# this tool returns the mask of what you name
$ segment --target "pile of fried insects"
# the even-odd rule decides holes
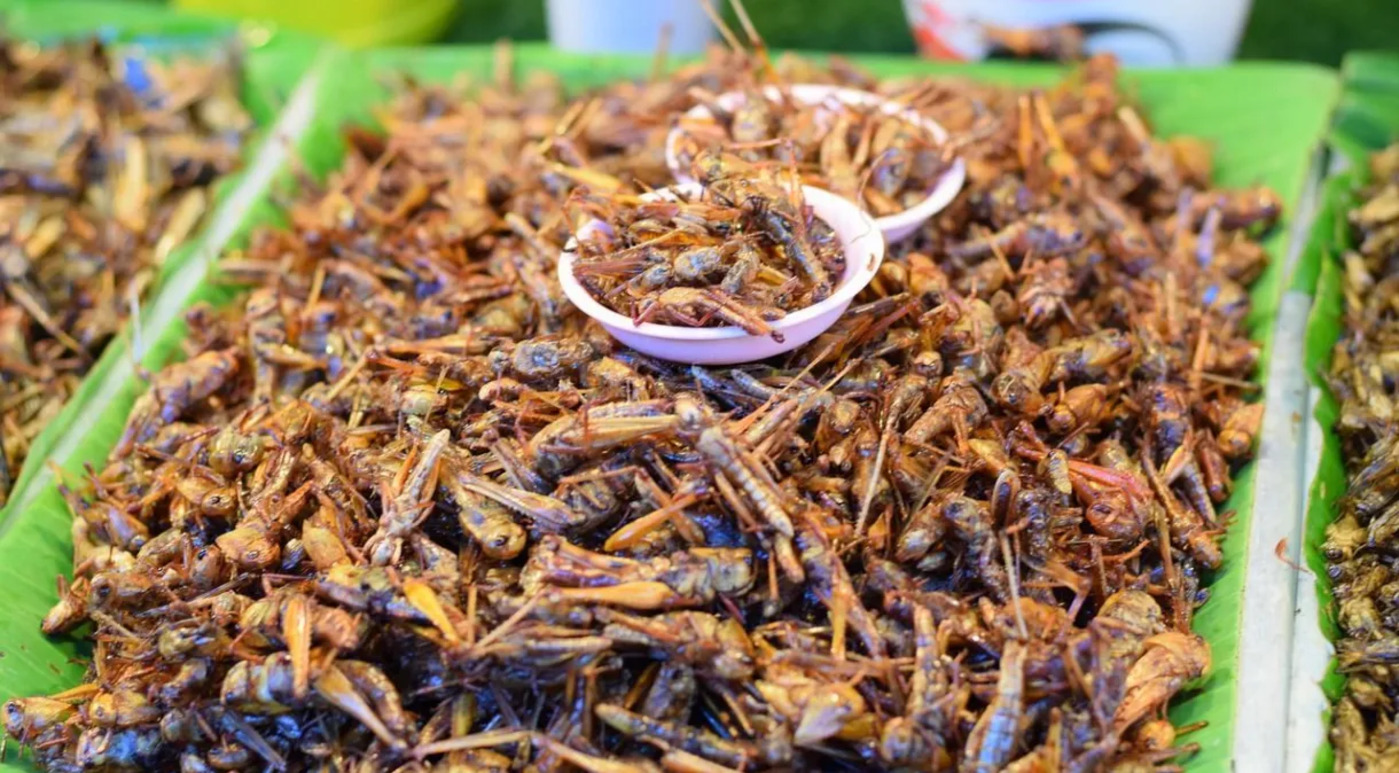
[[[1399,277],[1399,146],[1394,146],[1370,158],[1371,185],[1350,218],[1359,246],[1344,255],[1344,325],[1342,337],[1333,350],[1331,388],[1342,404],[1336,427],[1347,469],[1348,485],[1322,547],[1336,601],[1336,619],[1343,634],[1337,643],[1338,669],[1346,678],[1345,689],[1332,714],[1331,736],[1337,771],[1384,770],[1399,757],[1399,728],[1396,724],[1395,702],[1399,695],[1399,673],[1394,669],[1399,652],[1399,502],[1399,442],[1396,438],[1395,369],[1393,353],[1399,324],[1393,305]]]
[[[250,123],[237,98],[238,81],[228,56],[160,63],[133,52],[124,56],[97,43],[76,43],[47,49],[14,39],[0,39],[0,326],[0,504],[4,504],[36,437],[58,414],[170,256],[199,223],[208,205],[210,185],[233,168]]]
[[[798,173],[803,182],[860,203],[876,216],[895,215],[923,201],[946,169],[948,160],[937,152],[939,143],[926,128],[875,106],[843,104],[836,94],[810,104],[797,101],[784,88],[773,86],[763,89],[751,87],[733,93],[743,101],[730,111],[723,110],[719,98],[701,100],[710,114],[706,119],[684,116],[677,119],[676,164],[686,169],[712,148],[734,153],[747,162],[769,161]]]
[[[1258,347],[1245,337],[1248,289],[1268,260],[1254,238],[1280,216],[1269,190],[1212,190],[1210,151],[1198,140],[1157,138],[1118,90],[1115,62],[1095,57],[1053,89],[1030,93],[943,80],[876,81],[843,62],[770,61],[758,50],[724,49],[667,74],[568,97],[550,73],[513,79],[507,55],[493,79],[458,89],[403,83],[377,130],[351,130],[342,167],[289,206],[290,230],[265,230],[222,268],[252,289],[234,310],[194,309],[187,360],[154,373],[106,467],[70,491],[76,571],[43,626],[54,636],[91,624],[95,655],[81,687],[7,704],[6,727],[47,770],[583,771],[1170,769],[1194,748],[1164,716],[1171,698],[1209,669],[1210,649],[1190,628],[1206,574],[1219,566],[1232,468],[1250,455],[1261,406],[1251,402]],[[875,279],[833,329],[785,358],[710,370],[649,359],[618,345],[561,296],[555,257],[573,233],[572,197],[668,186],[663,143],[674,118],[702,97],[753,81],[836,83],[904,100],[967,142],[968,188],[913,240],[894,248]]]
[[[606,308],[629,315],[635,324],[649,321],[693,327],[732,325],[754,335],[769,335],[782,340],[769,323],[829,298],[846,269],[846,254],[831,226],[818,218],[804,202],[801,185],[792,184],[773,168],[754,165],[732,154],[703,152],[696,160],[697,192],[671,189],[659,199],[628,194],[574,196],[570,202],[578,212],[590,212],[597,219],[588,233],[577,240],[577,257],[572,270],[579,283]]]

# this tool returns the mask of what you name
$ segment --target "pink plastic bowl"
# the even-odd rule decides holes
[[[603,306],[574,278],[576,239],[569,242],[558,261],[559,280],[567,297],[578,308],[598,322],[618,341],[644,354],[675,362],[705,365],[729,364],[757,361],[801,347],[832,326],[877,272],[885,253],[884,239],[872,219],[851,203],[824,190],[803,186],[803,196],[816,217],[830,225],[846,254],[846,270],[828,299],[791,313],[770,325],[784,337],[780,343],[769,335],[753,335],[736,326],[697,328],[649,323],[636,324],[628,317]],[[680,195],[695,196],[703,189],[698,183],[687,183],[645,194],[645,200],[676,200]],[[596,220],[583,224],[577,235],[584,240],[604,224]]]
[[[800,104],[811,105],[834,102],[864,107],[876,107],[886,114],[897,116],[922,128],[940,144],[947,142],[948,132],[937,123],[902,105],[870,92],[817,84],[799,84],[780,89],[775,86],[766,86],[763,93],[771,100],[781,99],[784,94]],[[961,189],[966,173],[964,160],[958,158],[949,166],[923,200],[913,207],[895,214],[873,220],[888,243],[896,243],[913,234],[926,221],[949,204]],[[668,133],[665,151],[667,164],[673,176],[680,183],[695,182],[679,159],[679,148],[685,133],[682,125],[677,125]],[[742,91],[726,92],[715,100],[723,110],[733,110],[744,103],[746,96]],[[713,114],[705,105],[697,105],[684,114],[680,122],[713,120]]]

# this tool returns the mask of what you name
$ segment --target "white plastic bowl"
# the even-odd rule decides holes
[[[830,225],[846,254],[846,269],[828,299],[791,313],[769,324],[784,337],[780,343],[770,335],[753,335],[736,326],[700,328],[635,322],[630,318],[600,304],[574,277],[577,240],[571,240],[558,260],[559,279],[566,296],[578,308],[598,322],[618,341],[644,354],[671,361],[703,365],[733,364],[760,360],[801,347],[832,326],[875,275],[884,257],[885,242],[873,219],[849,201],[823,190],[803,185],[803,196],[815,216]],[[644,200],[676,200],[680,195],[697,196],[703,188],[697,183],[686,183],[643,195]],[[581,226],[577,237],[585,239],[603,224],[595,219]]]
[[[1176,0],[1166,3],[1134,2],[1104,2],[1092,0],[903,0],[905,15],[921,51],[930,58],[958,61],[978,61],[993,53],[993,45],[986,32],[988,25],[1016,29],[1033,29],[1069,24],[1081,26],[1087,53],[1111,52],[1125,65],[1152,67],[1193,67],[1226,65],[1233,57],[1249,16],[1252,0]]]
[[[764,95],[775,102],[785,95],[804,105],[817,105],[833,101],[863,107],[876,107],[886,114],[899,117],[922,128],[940,144],[948,142],[948,132],[937,123],[902,105],[870,92],[819,84],[798,84],[780,89],[775,86],[764,87]],[[960,190],[965,180],[966,173],[964,160],[958,158],[949,166],[923,200],[913,207],[892,215],[876,218],[875,223],[888,243],[895,243],[909,237],[926,221],[949,204]],[[665,150],[667,165],[678,183],[695,182],[679,159],[679,146],[685,135],[683,127],[679,123],[668,133]],[[742,105],[746,99],[745,92],[733,91],[720,95],[715,102],[723,110],[732,110]],[[685,113],[680,122],[714,120],[713,114],[706,105],[697,105]]]

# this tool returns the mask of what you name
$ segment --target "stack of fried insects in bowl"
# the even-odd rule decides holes
[[[827,299],[844,273],[846,257],[831,227],[814,215],[798,193],[767,170],[726,154],[703,155],[699,162],[713,168],[710,185],[666,190],[667,199],[649,200],[637,196],[605,197],[589,202],[586,208],[601,216],[593,238],[580,238],[574,272],[580,284],[604,307],[629,317],[636,323],[651,321],[695,327],[733,325],[755,335],[773,335],[770,322]]]
[[[1399,565],[1395,559],[1399,538],[1399,444],[1396,440],[1393,351],[1399,324],[1393,306],[1399,267],[1399,145],[1373,155],[1370,162],[1372,182],[1349,217],[1358,246],[1344,255],[1344,329],[1333,351],[1330,387],[1342,404],[1336,426],[1347,470],[1348,484],[1322,546],[1335,599],[1335,617],[1342,634],[1337,643],[1337,669],[1346,677],[1344,692],[1334,708],[1330,735],[1338,771],[1381,770],[1399,756],[1399,729],[1396,725],[1395,701],[1399,696],[1399,677],[1393,668],[1399,653]]]
[[[156,62],[133,51],[124,56],[93,42],[43,48],[18,40],[0,38],[0,231],[3,235],[0,260],[0,445],[0,504],[5,503],[35,438],[58,414],[129,314],[143,299],[172,252],[194,231],[208,207],[211,185],[236,165],[250,122],[237,99],[238,80],[226,58]]]
[[[453,89],[404,83],[376,130],[353,129],[341,168],[290,205],[288,230],[265,230],[221,268],[252,288],[234,309],[194,308],[188,359],[154,373],[106,467],[71,488],[76,572],[43,627],[58,636],[90,623],[96,651],[85,683],[63,694],[8,703],[7,729],[46,770],[583,770],[587,771],[1156,769],[1177,766],[1193,747],[1164,716],[1172,697],[1209,669],[1210,649],[1190,628],[1209,571],[1218,568],[1232,470],[1250,456],[1261,406],[1249,403],[1259,348],[1244,336],[1249,286],[1268,260],[1253,238],[1280,214],[1269,191],[1215,191],[1201,142],[1157,138],[1118,90],[1115,62],[1096,58],[1043,94],[945,81],[878,82],[853,68],[719,50],[664,77],[569,95],[545,72]],[[908,101],[967,141],[968,186],[954,204],[899,247],[835,327],[791,355],[739,367],[703,368],[648,359],[618,345],[561,297],[554,261],[573,233],[569,202],[599,190],[642,192],[670,184],[662,147],[672,121],[701,95],[722,93],[757,77],[852,86]]]

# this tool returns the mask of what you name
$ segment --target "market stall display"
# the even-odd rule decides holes
[[[331,758],[370,764],[576,765],[587,768],[958,765],[987,768],[1078,760],[1211,769],[1227,752],[1233,721],[1231,612],[1238,604],[1239,529],[1253,516],[1248,471],[1260,402],[1256,381],[1278,283],[1266,253],[1281,243],[1276,221],[1296,199],[1324,104],[1294,106],[1295,124],[1264,116],[1255,135],[1211,119],[1242,114],[1260,83],[1290,79],[1324,103],[1329,83],[1285,68],[1127,75],[1141,102],[1123,96],[1111,61],[1097,58],[1063,80],[1049,70],[967,70],[1040,83],[1037,90],[954,78],[879,77],[851,67],[723,52],[646,79],[644,61],[554,58],[503,49],[330,56],[308,78],[316,109],[284,178],[287,219],[220,257],[221,280],[246,288],[237,301],[189,308],[187,361],[161,367],[83,448],[106,465],[74,477],[0,538],[13,543],[33,519],[73,514],[77,571],[44,622],[51,634],[95,623],[98,651],[85,686],[31,684],[6,716],[45,766],[308,767]],[[903,99],[966,141],[968,190],[888,259],[836,328],[786,358],[734,368],[692,368],[638,356],[586,322],[562,297],[555,261],[579,222],[568,209],[668,185],[664,137],[699,87],[714,94],[775,73],[779,83],[829,81]],[[1257,166],[1263,127],[1298,156],[1286,169]],[[387,72],[413,73],[385,93],[374,84]],[[478,74],[464,89],[439,86],[461,71]],[[1204,82],[1214,99],[1173,99]],[[1217,145],[1172,136],[1194,126]],[[569,90],[539,69],[569,69]]]
[[[1331,708],[1297,720],[1325,725],[1324,742],[1316,755],[1316,770],[1356,771],[1382,769],[1399,751],[1390,740],[1396,689],[1382,653],[1394,636],[1392,493],[1384,475],[1393,419],[1391,381],[1387,365],[1393,321],[1386,305],[1392,302],[1394,217],[1387,212],[1394,202],[1395,151],[1388,147],[1399,131],[1399,62],[1391,54],[1358,54],[1348,57],[1344,70],[1344,87],[1329,139],[1334,162],[1324,188],[1305,261],[1295,283],[1315,295],[1307,330],[1306,361],[1316,383],[1313,431],[1318,437],[1305,526],[1305,557],[1312,572],[1317,617],[1298,636],[1296,648],[1307,661],[1333,656],[1328,672],[1307,674],[1321,681],[1323,702]]]

